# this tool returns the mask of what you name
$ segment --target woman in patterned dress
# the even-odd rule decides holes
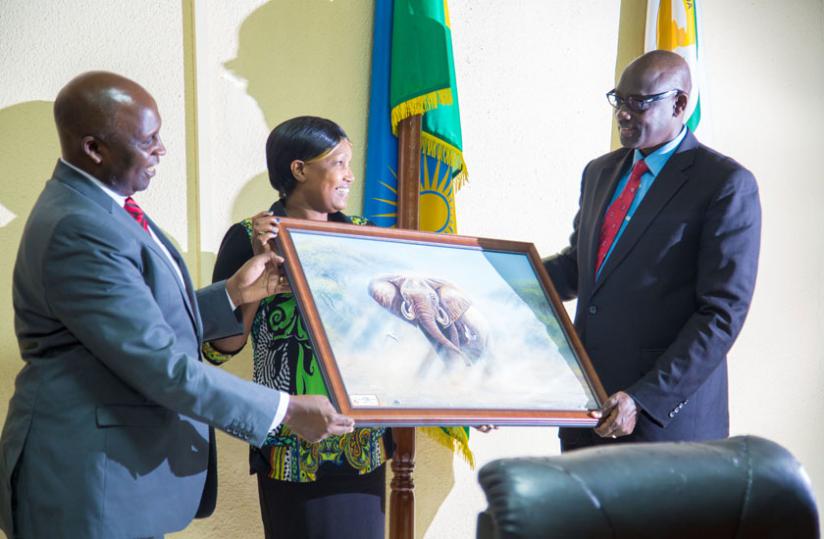
[[[385,462],[393,446],[389,430],[377,428],[357,428],[352,434],[328,438],[317,444],[308,443],[282,426],[271,433],[263,449],[252,447],[250,453],[251,473],[257,474],[262,519],[267,538],[384,538]],[[255,253],[276,237],[278,217],[286,217],[368,225],[365,219],[343,215],[353,178],[351,168],[352,146],[345,132],[332,121],[316,117],[304,116],[291,119],[277,126],[268,137],[266,151],[269,179],[280,198],[268,210],[232,226],[222,240],[212,279],[219,280],[231,274]],[[253,336],[253,381],[294,394],[328,394],[317,361],[291,290],[286,283],[276,294],[242,311],[246,334],[214,341],[204,346],[205,356],[216,365],[225,362],[245,345],[248,335]]]

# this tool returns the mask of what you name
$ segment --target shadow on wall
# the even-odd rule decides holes
[[[364,149],[368,106],[367,97],[371,39],[372,0],[352,0],[345,2],[281,0],[275,0],[265,4],[253,12],[244,20],[239,29],[237,56],[224,64],[226,69],[247,82],[246,91],[257,103],[269,129],[290,118],[302,115],[311,115],[329,118],[341,125],[351,138],[356,148]],[[268,208],[276,198],[264,173],[252,178],[234,203],[232,217],[236,221]],[[357,177],[362,179],[363,155],[362,150],[354,165]],[[349,209],[359,207],[361,202],[350,196]],[[265,139],[259,142],[260,153],[264,153]]]
[[[245,183],[243,187],[237,196],[232,207],[231,215],[232,223],[236,223],[244,219],[252,216],[261,211],[268,210],[271,205],[278,197],[277,193],[270,185],[267,172],[264,172],[255,176]],[[211,268],[203,275],[211,278]],[[261,145],[261,153],[263,153],[265,141]],[[214,263],[215,255],[212,260]]]
[[[17,104],[0,110],[0,169],[4,178],[0,182],[0,203],[3,207],[0,211],[0,245],[4,253],[4,261],[0,266],[0,381],[0,413],[5,419],[8,402],[14,389],[14,379],[23,364],[19,354],[13,324],[12,287],[12,273],[17,250],[26,220],[32,207],[50,176],[60,152],[52,114],[52,101],[31,101]]]
[[[276,0],[267,3],[250,14],[243,22],[239,31],[237,57],[225,63],[226,69],[247,82],[247,94],[257,102],[269,129],[289,118],[301,115],[315,115],[329,118],[340,124],[353,140],[356,148],[366,149],[367,98],[371,40],[371,17],[373,4],[371,0],[352,0],[348,2]],[[454,484],[452,454],[425,436],[417,436],[416,507],[416,536],[422,538]],[[234,223],[269,207],[277,196],[269,184],[265,171],[248,180],[233,203],[231,214]],[[361,201],[350,199],[348,214],[359,213]],[[355,174],[362,179],[364,151],[360,152]],[[260,153],[264,153],[265,139],[259,142]]]
[[[239,30],[237,57],[225,64],[226,69],[248,82],[247,92],[259,105],[270,128],[291,117],[303,114],[326,115],[346,124],[345,120],[338,117],[342,112],[353,118],[358,111],[348,111],[340,104],[348,100],[347,91],[341,84],[352,80],[352,62],[360,60],[368,64],[369,57],[355,58],[347,45],[349,41],[339,37],[351,27],[346,20],[369,12],[349,2],[274,0],[258,8],[245,19]],[[372,5],[362,1],[357,4]]]

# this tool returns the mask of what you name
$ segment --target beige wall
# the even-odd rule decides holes
[[[718,149],[735,157],[751,169],[760,183],[763,212],[762,254],[758,282],[750,317],[730,359],[732,428],[735,433],[753,433],[768,437],[788,447],[806,467],[817,489],[819,508],[824,507],[824,460],[820,457],[824,434],[816,419],[824,410],[820,393],[824,383],[824,287],[821,277],[824,264],[819,217],[824,200],[824,174],[818,162],[821,149],[820,132],[824,116],[824,1],[778,3],[752,2],[738,6],[716,1],[706,17],[707,74],[713,143]],[[720,23],[726,19],[735,23],[727,25]]]
[[[0,244],[8,253],[0,269],[0,396],[2,415],[20,364],[13,335],[10,291],[11,267],[24,220],[58,154],[49,106],[61,84],[87,69],[112,69],[142,82],[156,97],[164,120],[163,135],[169,151],[150,190],[139,200],[181,247],[202,284],[207,283],[219,241],[229,224],[270,204],[273,198],[265,178],[264,139],[271,127],[290,116],[306,113],[325,115],[340,122],[356,143],[356,176],[363,177],[372,9],[371,0],[193,0],[169,1],[86,0],[2,2],[0,24]],[[706,0],[701,3],[706,80],[705,119],[700,136],[749,167],[760,181],[764,218],[761,269],[751,316],[730,357],[732,432],[760,434],[786,446],[801,460],[824,498],[824,465],[819,457],[824,431],[817,426],[824,366],[824,291],[820,277],[824,257],[814,232],[822,228],[815,220],[824,199],[824,178],[815,163],[818,127],[824,124],[824,1],[812,0],[777,3],[767,0]],[[575,209],[581,169],[589,159],[610,149],[611,115],[603,95],[638,44],[631,32],[622,34],[618,52],[618,20],[636,25],[643,1],[513,0],[506,2],[451,0],[450,7],[470,183],[457,197],[461,233],[533,241],[545,255],[564,246]],[[419,435],[417,485],[417,536],[431,538],[472,536],[477,512],[485,505],[471,469]],[[260,531],[254,482],[247,474],[245,444],[220,436],[220,496],[216,516],[194,524],[174,537],[254,537]],[[473,433],[471,443],[480,464],[498,456],[557,454],[555,429],[508,428],[486,435]],[[228,369],[249,377],[250,358],[240,355]],[[361,211],[360,185],[349,202],[350,214]]]

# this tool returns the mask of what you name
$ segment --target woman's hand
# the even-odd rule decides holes
[[[270,251],[274,251],[274,241],[279,231],[278,224],[280,219],[272,214],[271,210],[256,214],[252,219],[253,233],[252,241],[253,251],[255,255]]]
[[[264,211],[252,217],[253,235],[252,239],[253,251],[255,255],[267,252],[274,252],[274,241],[279,231],[278,224],[280,219],[273,215],[272,211]],[[291,293],[292,290],[282,266],[275,287],[274,294]]]

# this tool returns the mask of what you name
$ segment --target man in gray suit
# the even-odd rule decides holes
[[[250,443],[263,445],[269,431],[282,421],[309,441],[351,431],[352,420],[337,414],[324,396],[290,396],[240,379],[200,361],[200,342],[243,331],[233,308],[271,294],[278,277],[277,258],[272,252],[253,258],[229,279],[195,292],[180,254],[130,196],[147,188],[165,149],[159,137],[160,119],[154,99],[139,85],[114,73],[94,72],[81,75],[63,87],[53,106],[63,154],[32,211],[23,234],[14,271],[13,294],[16,333],[25,365],[18,376],[0,441],[0,525],[9,537],[82,537],[131,538],[157,536],[183,528],[196,516],[206,516],[214,509],[216,491],[213,426]]]

